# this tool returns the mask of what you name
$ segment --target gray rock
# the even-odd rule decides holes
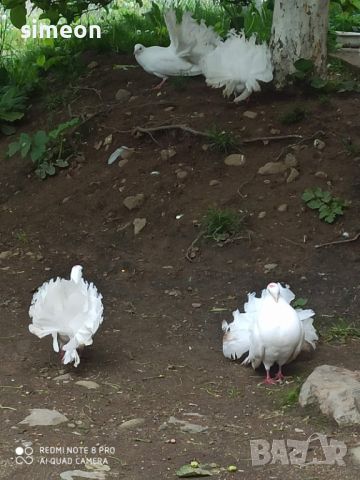
[[[41,409],[36,408],[34,409],[30,409],[30,414],[23,420],[18,423],[22,424],[26,424],[30,426],[46,426],[57,425],[68,421],[67,417],[55,410]]]
[[[232,154],[230,155],[229,155],[225,158],[224,163],[229,166],[241,166],[245,165],[246,159],[245,161],[245,156],[242,154]]]
[[[123,202],[124,206],[130,210],[130,211],[140,207],[143,204],[145,197],[143,193],[132,196],[129,196],[125,198]]]
[[[98,62],[94,61],[93,61],[91,62],[87,65],[88,70],[89,69],[93,69],[97,67],[98,67]]]
[[[280,130],[275,128],[271,128],[270,130],[270,134],[273,135],[278,135],[282,132]]]
[[[72,378],[71,374],[67,373],[66,373],[53,378],[53,380],[57,382],[64,381],[68,381],[72,380]]]
[[[327,179],[328,177],[327,173],[323,171],[318,171],[313,175],[318,178]]]
[[[316,149],[320,150],[320,151],[324,149],[326,145],[325,142],[319,139],[315,139],[313,144]]]
[[[131,430],[136,428],[144,424],[145,423],[145,419],[143,418],[135,418],[130,420],[129,420],[122,423],[119,427],[120,430]]]
[[[188,175],[188,172],[184,170],[177,170],[176,174],[178,179],[180,180],[184,180]]]
[[[131,92],[125,89],[119,89],[116,94],[115,97],[116,100],[120,103],[124,103],[129,100],[129,99],[131,96]]]
[[[175,156],[176,155],[176,151],[174,148],[170,147],[171,148],[161,150],[160,152],[160,156],[163,161],[167,160]]]
[[[286,212],[288,208],[288,205],[286,204],[282,204],[278,206],[277,210],[280,212]]]
[[[250,111],[245,111],[243,114],[244,117],[247,118],[251,119],[255,119],[258,115],[256,112]]]
[[[216,186],[220,185],[221,182],[217,180],[213,179],[215,180],[212,180],[209,182],[209,186]]]
[[[184,432],[193,434],[200,433],[204,433],[207,429],[208,431],[208,427],[197,424],[192,423],[182,420],[180,420],[172,416],[171,416],[167,422],[168,425],[176,425],[180,426],[180,430]]]
[[[291,183],[295,181],[299,176],[300,174],[298,170],[294,168],[291,168],[290,172],[286,180],[287,183]]]
[[[268,162],[263,166],[259,168],[258,173],[261,175],[267,175],[280,174],[285,172],[288,168],[289,167],[282,162]]]
[[[318,404],[323,414],[333,417],[340,426],[360,424],[360,371],[352,371],[339,367],[327,365],[323,365],[316,368],[306,380],[301,389],[299,397],[299,402],[301,406],[312,405]]]
[[[87,380],[81,380],[76,382],[75,383],[75,384],[86,388],[89,389],[96,389],[100,388],[100,385],[97,383],[93,381]]]
[[[289,167],[295,167],[298,165],[298,161],[295,156],[291,153],[288,153],[285,158],[284,163]]]
[[[146,225],[147,221],[146,218],[135,218],[133,222],[134,230],[134,234],[137,235],[143,230]]]
[[[4,251],[0,253],[0,260],[7,259],[12,256],[12,252],[10,250],[8,251]]]
[[[118,166],[121,168],[125,166],[128,162],[128,159],[124,158],[126,159],[123,159],[118,162]]]
[[[258,218],[260,219],[264,218],[266,215],[266,211],[261,211],[260,213],[259,211]]]
[[[264,273],[266,274],[275,269],[278,267],[278,264],[274,263],[269,263],[271,264],[265,264],[264,267]]]
[[[72,471],[67,471],[60,473],[60,479],[63,480],[75,480],[79,478],[82,478],[96,480],[105,480],[106,476],[105,472],[101,471],[93,471],[95,472],[76,470],[70,470]]]
[[[358,445],[350,449],[349,453],[350,453],[352,459],[354,464],[360,465],[360,445]]]

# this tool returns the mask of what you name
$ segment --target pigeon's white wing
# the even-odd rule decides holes
[[[137,59],[141,66],[148,72],[162,78],[170,76],[192,76],[201,74],[201,69],[187,60],[176,55],[173,49],[154,46],[145,49]]]
[[[238,35],[232,30],[225,41],[219,43],[215,49],[203,58],[201,64],[204,76],[208,85],[217,88],[225,87],[223,92],[225,96],[242,94],[235,98],[235,101],[240,101],[244,99],[254,91],[260,91],[259,81],[268,82],[273,79],[272,67],[270,50],[266,44],[256,44],[256,40],[254,36],[247,40],[243,34]]]
[[[223,325],[224,334],[223,339],[223,353],[225,357],[235,360],[240,358],[249,351],[250,345],[250,336],[252,327],[254,322],[252,315],[245,313],[240,313],[238,309],[232,313],[234,319],[232,323],[228,324],[224,320]]]

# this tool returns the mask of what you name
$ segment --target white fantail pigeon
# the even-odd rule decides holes
[[[220,41],[220,38],[212,27],[207,27],[203,19],[199,25],[189,12],[184,13],[181,23],[176,23],[176,12],[172,9],[165,12],[164,17],[170,39],[170,45],[167,47],[154,46],[150,47],[145,47],[140,44],[136,44],[134,48],[134,54],[137,61],[145,71],[162,79],[161,83],[153,88],[160,89],[169,76],[195,76],[203,73],[199,65],[200,60],[207,54],[214,49]]]
[[[224,87],[223,96],[228,97],[234,94],[234,102],[241,102],[250,96],[253,91],[261,91],[259,81],[266,82],[270,82],[273,78],[273,69],[270,50],[266,43],[260,44],[256,44],[256,39],[254,35],[249,39],[245,38],[244,34],[238,34],[232,29],[225,40],[218,43],[217,47],[205,56],[201,62],[201,66],[208,85],[214,88],[220,88]]]
[[[248,301],[244,305],[244,314],[237,310],[233,312],[234,321],[230,324],[223,320],[222,327],[224,332],[223,343],[223,352],[226,358],[239,359],[248,352],[248,355],[242,364],[251,364],[254,369],[258,367],[263,363],[266,370],[265,384],[273,384],[277,380],[283,380],[282,366],[295,359],[308,342],[315,349],[318,336],[313,326],[314,310],[295,309],[289,304],[296,297],[288,287],[282,287],[280,283],[270,283],[262,293],[261,298],[257,298],[255,293],[248,294]],[[276,363],[280,367],[274,379],[270,377],[270,367]]]
[[[53,348],[55,352],[60,352],[62,363],[67,364],[73,362],[76,368],[80,362],[78,350],[93,343],[93,337],[103,320],[103,311],[102,296],[94,285],[85,281],[82,276],[82,267],[78,265],[72,268],[70,279],[57,278],[44,283],[37,291],[33,297],[29,312],[32,322],[29,326],[30,332],[41,338],[51,334],[53,338]]]

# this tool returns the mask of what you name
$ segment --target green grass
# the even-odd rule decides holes
[[[305,119],[307,115],[307,113],[303,108],[299,106],[295,106],[280,116],[280,120],[282,124],[286,125],[290,125],[298,123]]]
[[[346,343],[349,339],[360,338],[360,328],[355,326],[353,323],[348,323],[343,319],[339,319],[338,322],[332,325],[327,329],[323,335],[325,342]]]
[[[232,132],[224,130],[214,126],[206,132],[208,136],[211,148],[220,152],[227,153],[238,148],[238,142],[235,136]]]
[[[204,236],[216,242],[221,242],[233,236],[242,229],[242,219],[236,211],[229,209],[225,209],[223,210],[215,208],[210,208],[207,212],[203,219],[202,224],[205,233]]]

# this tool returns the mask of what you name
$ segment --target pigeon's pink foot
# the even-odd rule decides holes
[[[277,374],[276,374],[274,378],[276,378],[274,379],[278,381],[282,381],[286,378],[285,377],[281,371],[280,369]]]
[[[167,78],[164,78],[158,85],[154,86],[151,90],[160,90],[164,84],[166,82]]]
[[[267,385],[272,385],[276,384],[276,383],[275,379],[271,378],[270,374],[269,373],[268,371],[265,379],[263,383]]]

